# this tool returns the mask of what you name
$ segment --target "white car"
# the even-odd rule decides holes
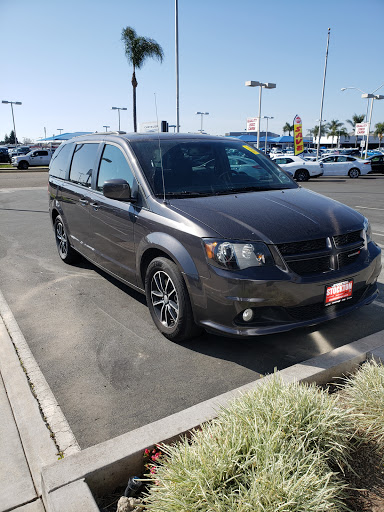
[[[348,176],[351,178],[357,178],[361,175],[366,175],[372,170],[371,161],[357,158],[346,155],[326,155],[318,161],[323,165],[324,176]]]
[[[314,162],[305,160],[299,156],[282,156],[271,156],[271,159],[284,170],[292,173],[295,180],[300,182],[304,181],[308,181],[310,177],[317,177],[323,174],[322,164],[318,162]]]
[[[26,170],[30,166],[48,166],[53,155],[54,151],[49,150],[45,149],[37,149],[39,150],[34,150],[24,155],[12,157],[12,165],[20,169]]]

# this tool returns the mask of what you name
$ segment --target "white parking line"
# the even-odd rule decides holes
[[[357,208],[366,209],[375,210],[379,210],[384,211],[384,208],[379,208],[369,207],[361,206],[357,205],[357,206],[354,207]]]
[[[384,237],[384,233],[372,232],[372,234]]]

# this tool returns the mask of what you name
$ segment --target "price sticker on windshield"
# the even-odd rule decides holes
[[[261,154],[260,153],[251,147],[247,145],[243,145],[243,149],[244,148],[253,153],[257,155]]]
[[[331,286],[326,287],[325,302],[325,306],[327,306],[352,298],[353,280],[337,283]]]

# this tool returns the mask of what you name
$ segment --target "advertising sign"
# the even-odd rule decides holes
[[[247,126],[246,131],[249,132],[257,132],[258,130],[258,117],[254,117],[250,118],[247,118]]]
[[[297,115],[296,115],[293,122],[294,130],[294,155],[298,155],[304,152],[304,147],[302,131],[302,123],[301,118]]]
[[[355,126],[355,135],[368,135],[368,124],[370,123],[357,123]]]

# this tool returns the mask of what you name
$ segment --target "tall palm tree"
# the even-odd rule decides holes
[[[337,141],[339,144],[339,138],[342,134],[344,136],[348,136],[348,133],[343,123],[338,120],[332,120],[326,127],[326,131],[327,135],[332,137],[337,137]],[[333,141],[332,143],[332,148],[333,146]]]
[[[290,125],[287,121],[283,127],[283,133],[289,132],[289,136],[291,135],[291,131],[293,131],[294,127],[293,125]]]
[[[379,147],[380,149],[382,138],[383,140],[384,134],[384,124],[382,121],[381,123],[377,123],[375,126],[375,130],[374,135],[378,137],[379,139]]]
[[[141,68],[148,57],[154,58],[162,62],[164,55],[162,48],[155,40],[137,35],[136,31],[132,27],[127,27],[122,30],[122,34],[121,38],[124,44],[125,54],[129,62],[133,67],[133,72],[131,81],[133,89],[133,116],[134,132],[137,132],[136,100],[136,90],[138,83],[136,77],[135,70]]]
[[[314,140],[317,139],[319,132],[319,125],[317,125],[313,128],[308,130],[308,134],[314,138]],[[325,135],[326,131],[326,129],[325,125],[322,124],[321,127],[321,136]]]
[[[355,114],[352,116],[352,120],[347,119],[346,122],[352,126],[353,127],[353,131],[355,132],[356,124],[362,123],[364,120],[365,116],[364,114],[360,115]],[[358,139],[357,135],[355,135],[355,147],[357,147],[357,139]]]

